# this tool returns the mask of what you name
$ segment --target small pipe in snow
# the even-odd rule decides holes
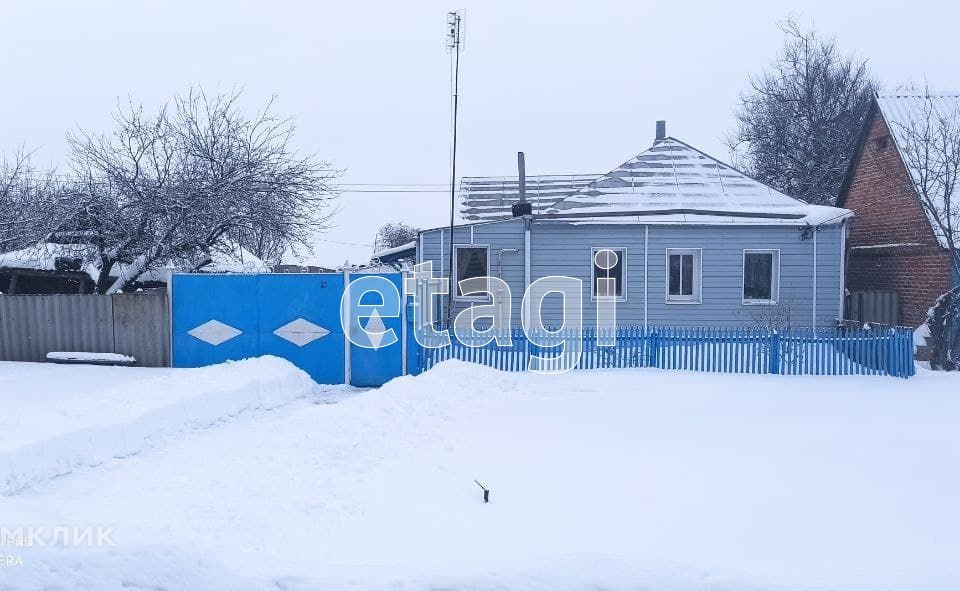
[[[483,495],[484,503],[488,503],[489,501],[489,494],[490,492],[488,488],[487,488],[481,483],[477,480],[475,480],[475,482],[483,491]]]

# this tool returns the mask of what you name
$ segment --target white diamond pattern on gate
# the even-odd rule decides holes
[[[186,332],[192,336],[213,346],[217,346],[234,338],[242,333],[242,331],[217,320],[210,320]]]
[[[387,332],[387,329],[378,311],[374,309],[365,326],[364,329],[374,350],[378,350]]]
[[[273,334],[290,342],[300,347],[302,347],[316,340],[324,337],[331,333],[329,330],[323,327],[317,325],[302,318],[298,318],[275,330]]]

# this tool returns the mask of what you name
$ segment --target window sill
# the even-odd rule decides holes
[[[664,303],[671,305],[697,305],[702,304],[702,300],[675,300],[667,299]]]
[[[622,297],[613,298],[603,301],[614,301],[618,303],[623,303],[628,301],[626,296]],[[591,295],[590,300],[591,302],[595,302],[600,301],[600,297]]]
[[[776,305],[779,303],[775,300],[742,300],[742,305],[747,306],[771,306]]]

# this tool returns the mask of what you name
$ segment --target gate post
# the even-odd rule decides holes
[[[404,321],[405,329],[404,343],[405,341],[404,354],[406,361],[404,375],[419,375],[423,370],[423,350],[417,341],[415,335],[414,314],[415,316],[414,304],[411,299],[404,303],[405,315]]]
[[[780,334],[774,329],[770,337],[769,373],[774,374],[780,374]]]
[[[351,372],[351,342],[349,333],[351,329],[351,312],[350,308],[351,304],[350,297],[341,297],[341,322],[344,333],[344,383],[350,386],[352,377]],[[350,269],[346,266],[342,269],[344,294],[348,293],[350,286]]]
[[[401,375],[408,375],[408,320],[409,316],[408,299],[405,289],[407,274],[402,271],[400,280],[401,286],[400,290],[401,298]]]

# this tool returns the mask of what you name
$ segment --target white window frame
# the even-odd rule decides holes
[[[627,302],[627,289],[628,283],[627,279],[629,255],[627,247],[615,246],[593,246],[591,251],[588,274],[590,285],[590,293],[591,301],[597,301],[598,297],[596,294],[596,279],[593,274],[595,257],[596,253],[601,250],[622,251],[623,255],[622,268],[622,295],[615,297],[616,302]]]
[[[665,274],[664,278],[665,300],[666,304],[678,304],[682,305],[697,304],[702,304],[702,268],[703,264],[702,255],[702,248],[696,248],[679,247],[675,248],[666,248],[665,255]],[[693,255],[694,262],[693,285],[692,294],[689,296],[675,295],[670,295],[670,259],[671,255],[683,255],[686,254]]]
[[[743,249],[742,257],[741,278],[741,287],[742,305],[775,305],[779,302],[780,279],[781,272],[780,263],[780,249],[759,248],[757,249]],[[771,272],[771,299],[748,299],[745,295],[746,254],[772,254],[773,258]]]
[[[487,244],[454,244],[453,271],[451,275],[452,289],[455,301],[474,302],[482,302],[489,301],[490,297],[490,283],[489,278],[486,282],[487,293],[483,295],[467,296],[458,294],[459,290],[457,284],[459,275],[458,270],[459,263],[458,250],[462,248],[483,248],[486,252],[486,263],[487,271],[486,276],[489,277],[491,269],[490,264],[491,260],[490,255],[490,246]]]

